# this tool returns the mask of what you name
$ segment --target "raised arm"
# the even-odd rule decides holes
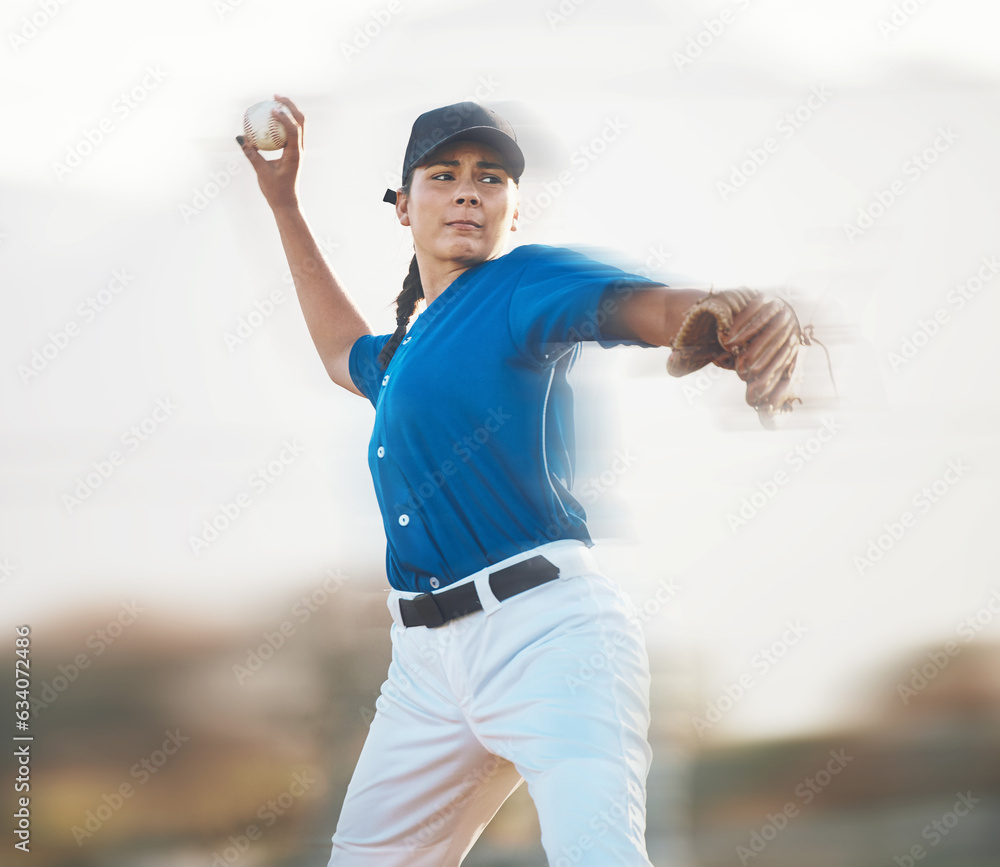
[[[303,139],[304,117],[289,98],[275,95],[276,99],[288,108],[291,118],[279,111],[272,113],[286,130],[286,145],[279,159],[266,161],[242,136],[237,139],[256,172],[260,188],[273,213],[307,327],[325,368],[332,381],[355,394],[361,394],[351,380],[348,363],[351,347],[358,337],[372,333],[368,323],[323,256],[299,206],[296,184]]]

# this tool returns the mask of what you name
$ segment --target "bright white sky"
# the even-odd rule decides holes
[[[994,338],[999,280],[983,262],[1000,254],[996,43],[1000,8],[983,0],[930,0],[886,29],[896,3],[888,0],[677,2],[430,2],[322,3],[303,0],[188,0],[154,5],[102,0],[67,4],[50,16],[37,1],[15,0],[0,19],[0,65],[8,132],[0,141],[0,343],[4,425],[0,439],[0,597],[6,620],[37,623],[85,604],[110,610],[133,595],[158,614],[229,620],[258,616],[294,588],[317,583],[328,568],[381,570],[384,540],[365,461],[372,409],[326,382],[294,300],[287,292],[246,342],[230,351],[224,337],[276,290],[287,289],[281,244],[251,172],[234,142],[245,106],[278,92],[292,96],[308,117],[301,195],[309,220],[376,329],[387,331],[410,247],[381,193],[396,180],[412,118],[428,108],[478,96],[514,121],[527,154],[522,210],[554,199],[514,237],[515,242],[599,246],[637,268],[657,266],[672,283],[783,287],[830,348],[842,403],[834,404],[821,349],[810,348],[806,406],[780,432],[762,432],[731,378],[676,381],[664,375],[665,352],[590,350],[581,366],[581,481],[594,491],[622,448],[635,458],[589,509],[608,565],[640,603],[671,579],[680,590],[649,622],[650,643],[697,660],[706,702],[747,671],[757,684],[719,730],[765,735],[828,725],[851,716],[854,685],[924,643],[945,640],[1000,587],[994,564],[997,404]],[[221,506],[246,493],[252,503],[216,543],[196,557],[188,539]],[[125,460],[86,502],[68,511],[62,496],[116,448]],[[879,563],[859,574],[854,558],[907,510],[916,520]],[[761,677],[754,656],[781,636],[790,620],[810,629],[780,664]],[[786,483],[754,519],[733,531],[728,516],[783,469]],[[845,226],[893,184],[899,192],[885,214],[851,240]],[[288,441],[302,451],[263,493],[249,476],[280,454]],[[159,404],[175,407],[135,451],[122,439]],[[67,343],[36,377],[18,371],[57,339]],[[982,270],[990,279],[960,307],[953,290]],[[128,277],[104,309],[85,308],[118,273]],[[725,195],[718,185],[756,154],[743,187]],[[924,513],[912,499],[935,481],[948,493]],[[922,348],[902,365],[889,356],[915,335]],[[969,469],[943,483],[950,460]],[[795,449],[813,446],[811,461],[795,463]],[[924,171],[911,158],[934,146]]]

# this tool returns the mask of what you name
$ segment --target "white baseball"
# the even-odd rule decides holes
[[[286,140],[285,130],[277,120],[271,116],[271,110],[276,109],[283,111],[287,114],[287,110],[283,104],[275,100],[266,100],[253,105],[246,110],[243,123],[245,136],[248,143],[260,150],[269,151],[281,149],[285,146]]]

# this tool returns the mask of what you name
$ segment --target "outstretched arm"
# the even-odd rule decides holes
[[[709,293],[697,290],[670,290],[663,286],[637,290],[620,301],[602,330],[606,337],[637,340],[673,349],[666,368],[671,375],[683,376],[711,363],[732,370],[747,384],[746,400],[758,413],[762,423],[769,428],[777,415],[790,411],[795,402],[800,402],[797,392],[802,372],[799,347],[808,343],[790,304],[753,290],[740,289]]]
[[[692,289],[672,289],[660,286],[637,289],[616,303],[617,310],[612,313],[602,329],[603,335],[610,339],[622,339],[637,340],[657,346],[671,346],[676,335],[689,309],[710,293]]]
[[[372,333],[368,323],[326,261],[299,207],[296,184],[303,139],[304,117],[288,97],[274,97],[288,108],[291,118],[278,110],[272,113],[286,131],[286,145],[280,158],[266,161],[256,149],[240,137],[239,142],[256,173],[261,190],[273,213],[309,332],[329,376],[335,383],[356,394],[361,394],[351,380],[348,363],[351,347],[358,337]]]

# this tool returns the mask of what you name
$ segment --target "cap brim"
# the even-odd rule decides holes
[[[493,148],[503,157],[507,170],[515,181],[519,180],[524,170],[525,162],[523,155],[516,141],[505,133],[493,127],[480,126],[465,129],[445,138],[415,158],[411,165],[411,170],[424,163],[428,157],[441,148],[456,141],[468,140],[483,143]]]

